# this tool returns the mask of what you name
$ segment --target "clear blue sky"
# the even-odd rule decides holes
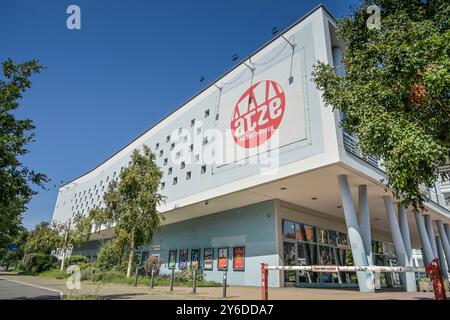
[[[233,65],[231,56],[235,53],[244,58],[271,38],[271,28],[277,25],[280,31],[322,2],[336,18],[349,13],[349,5],[354,5],[358,0],[325,1],[299,0],[187,0],[169,1],[39,0],[0,0],[0,62],[10,57],[17,63],[35,58],[48,68],[33,78],[33,87],[26,93],[17,117],[34,119],[36,140],[30,147],[30,153],[22,160],[30,167],[47,174],[52,180],[51,184],[68,181],[91,169],[144,131],[206,85],[198,80],[202,74],[213,80]],[[49,191],[39,190],[24,216],[24,225],[29,228],[41,221],[51,220],[57,193],[56,189]],[[81,7],[81,30],[67,30],[66,25],[66,9],[71,3]]]

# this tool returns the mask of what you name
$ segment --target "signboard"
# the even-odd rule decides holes
[[[170,250],[169,253],[168,264],[168,268],[171,269],[175,269],[177,256],[177,250]]]
[[[338,266],[334,265],[313,265],[311,266],[311,270],[312,272],[325,273],[335,273],[339,272]]]
[[[265,67],[256,68],[253,77],[250,71],[246,71],[234,80],[223,85],[223,89],[219,107],[220,116],[217,128],[230,137],[226,138],[225,152],[236,149],[236,158],[226,157],[224,164],[231,163],[299,141],[307,139],[307,131],[305,117],[304,99],[302,77],[301,73],[304,68],[301,63],[301,50],[294,53],[289,49],[284,49],[283,45],[259,59]],[[255,154],[254,149],[260,150]],[[253,61],[256,65],[259,61]],[[277,56],[273,57],[276,51]]]
[[[204,253],[203,268],[205,270],[213,270],[214,248],[208,248],[206,249],[204,249]]]
[[[199,268],[200,254],[200,249],[192,249],[191,252],[191,266],[193,269],[197,269]]]
[[[228,268],[228,248],[219,248],[218,251],[218,270],[227,270]]]
[[[180,249],[179,260],[179,269],[181,269],[182,270],[187,268],[188,250],[189,249],[182,249],[181,251]]]
[[[234,247],[233,250],[233,270],[236,271],[244,271],[245,269],[245,247],[241,246],[242,247]]]
[[[10,243],[8,246],[8,250],[13,251],[14,251],[14,252],[18,250],[18,248],[17,243]]]

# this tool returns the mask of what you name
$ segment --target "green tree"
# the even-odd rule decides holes
[[[114,232],[114,242],[116,248],[121,247],[126,249],[128,253],[127,272],[127,277],[130,277],[133,261],[137,247],[150,243],[154,233],[161,225],[162,219],[156,208],[164,200],[163,196],[158,193],[158,189],[162,175],[159,167],[155,162],[155,157],[148,146],[144,146],[142,153],[136,149],[132,152],[130,165],[123,170],[120,175],[118,180],[114,180],[110,183],[107,191],[104,196],[105,208],[97,208],[89,213],[90,220],[98,227],[102,225],[112,225]]]
[[[60,246],[63,241],[60,228],[57,224],[51,224],[48,222],[41,222],[35,226],[35,227],[30,233],[26,242],[24,250],[25,254],[32,253],[50,254],[52,250]]]
[[[19,101],[26,90],[32,86],[30,79],[33,74],[38,73],[43,69],[35,59],[21,64],[16,64],[9,59],[2,63],[3,77],[0,81],[0,247],[4,247],[19,233],[22,220],[22,214],[26,210],[26,206],[36,192],[30,185],[42,186],[48,180],[46,176],[28,168],[21,162],[21,158],[28,153],[27,145],[34,140],[33,128],[35,128],[32,121],[28,119],[16,119],[15,112],[20,108]]]
[[[362,152],[379,157],[384,161],[386,168],[386,184],[393,192],[394,196],[406,206],[412,206],[416,209],[422,209],[426,197],[421,191],[421,185],[430,188],[439,176],[436,172],[436,166],[445,164],[445,156],[450,153],[450,107],[449,103],[450,71],[450,33],[448,23],[450,12],[450,2],[446,0],[377,0],[371,1],[365,0],[353,14],[338,21],[337,35],[345,42],[344,55],[345,75],[338,76],[333,68],[321,63],[316,66],[313,74],[318,88],[323,91],[323,97],[327,105],[345,112],[343,127],[356,135]],[[373,3],[381,8],[381,30],[370,29],[365,25],[371,13],[367,13],[367,7]],[[448,175],[442,175],[442,179],[447,179]]]

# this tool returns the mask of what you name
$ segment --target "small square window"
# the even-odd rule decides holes
[[[190,180],[191,178],[191,171],[188,171],[186,174],[186,180]]]
[[[192,119],[190,125],[192,128],[195,124],[195,119]]]
[[[189,147],[189,151],[191,151],[191,153],[194,149],[194,144],[191,144]]]
[[[182,131],[182,127],[181,126],[178,130],[178,132],[180,135]]]
[[[168,170],[168,175],[171,175],[173,170],[173,169],[171,166]]]
[[[201,127],[198,127],[196,132],[198,136],[200,133],[201,135]]]
[[[185,167],[185,161],[182,161],[180,167],[182,169],[186,168]]]
[[[167,165],[168,163],[168,158],[165,158],[163,161],[163,165]]]
[[[206,172],[206,165],[202,165],[201,168],[201,174],[207,173]]]
[[[166,143],[170,142],[170,135],[166,137]]]
[[[208,143],[208,137],[204,137],[203,140],[202,144],[205,145]]]
[[[219,113],[217,113],[215,117],[216,122],[218,119],[219,121]]]
[[[173,150],[175,147],[175,143],[172,143],[171,146],[170,150]]]
[[[161,190],[164,190],[165,188],[165,182],[162,182],[161,185]]]
[[[155,150],[158,150],[160,145],[159,143],[156,143],[155,148]]]
[[[176,159],[179,159],[181,156],[181,151],[177,151],[179,152],[176,152]]]
[[[196,155],[195,156],[195,162],[199,162],[199,154],[198,154]]]
[[[188,137],[186,134],[183,138],[183,142],[187,142],[188,138]]]
[[[159,155],[160,157],[163,156],[163,151],[165,150],[160,150]]]
[[[205,109],[204,116],[206,118],[210,115],[210,111],[208,108],[206,111]]]
[[[173,179],[173,185],[176,185],[178,181],[178,179],[179,178],[175,177]]]

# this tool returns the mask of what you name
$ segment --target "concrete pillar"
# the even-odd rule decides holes
[[[347,228],[349,241],[355,265],[360,266],[368,266],[368,262],[362,238],[359,229],[359,227],[351,193],[346,175],[339,175],[338,180],[344,212],[345,220]],[[361,292],[374,292],[374,281],[373,274],[369,272],[357,272],[359,288]]]
[[[423,259],[424,263],[425,266],[429,265],[434,258],[434,255],[430,244],[425,225],[424,218],[418,211],[414,211],[415,218],[422,246]]]
[[[359,210],[359,226],[364,247],[369,265],[373,265],[372,253],[371,234],[370,214],[369,210],[367,190],[367,185],[359,185],[358,188]]]
[[[404,207],[399,204],[398,207],[398,213],[400,229],[404,244],[408,260],[411,262],[412,256],[412,251],[411,244],[409,227],[408,222],[407,213]]]
[[[441,220],[437,220],[436,223],[436,224],[438,228],[440,239],[442,243],[443,252],[445,253],[445,256],[447,264],[447,270],[450,270],[450,243],[446,233],[444,225]]]
[[[437,247],[439,262],[442,275],[444,278],[448,279],[447,263],[446,262],[444,257],[444,253],[441,240],[437,235],[435,238]]]
[[[450,225],[448,224],[444,224],[445,233],[446,233],[448,241],[449,241],[449,245],[450,243]]]
[[[429,239],[430,244],[433,252],[433,257],[436,258],[438,257],[437,248],[435,240],[434,230],[433,229],[431,217],[430,215],[424,215],[425,227],[426,227],[427,235]]]
[[[407,255],[399,224],[397,218],[396,212],[392,202],[392,198],[389,196],[383,196],[385,206],[390,229],[395,248],[398,264],[401,266],[411,266],[410,262]],[[416,287],[415,276],[411,271],[406,273],[401,273],[401,277],[403,281],[403,286],[407,292],[415,292],[417,291]]]

